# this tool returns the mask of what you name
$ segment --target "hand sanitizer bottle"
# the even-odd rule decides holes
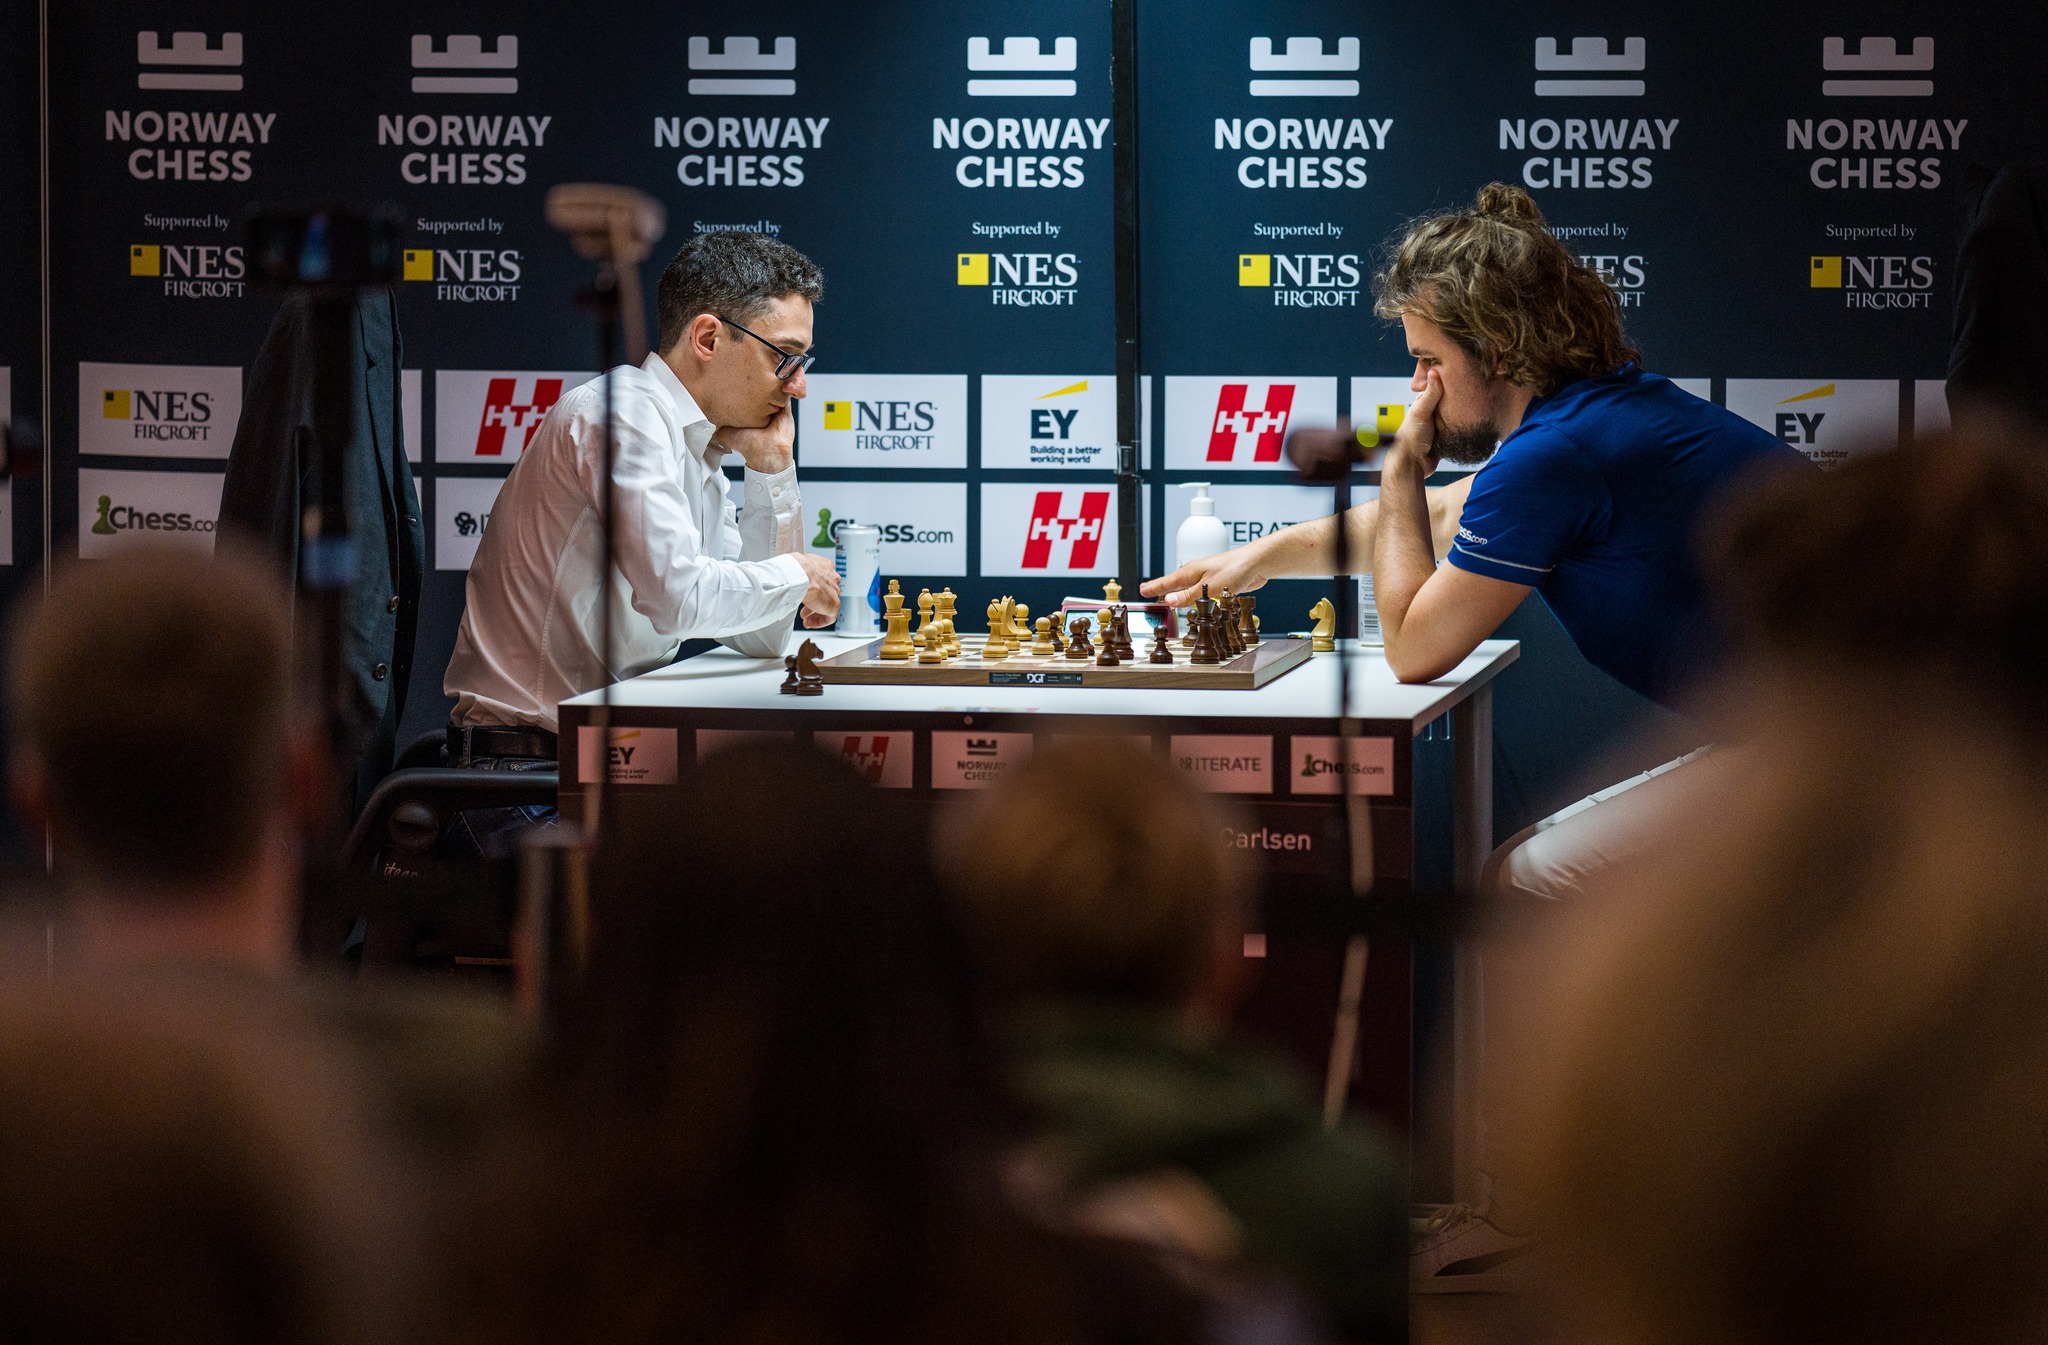
[[[1174,562],[1176,569],[1193,560],[1230,549],[1228,533],[1222,521],[1216,517],[1215,502],[1209,493],[1210,482],[1183,483],[1183,488],[1191,489],[1196,493],[1190,502],[1190,515],[1181,523],[1176,533]]]

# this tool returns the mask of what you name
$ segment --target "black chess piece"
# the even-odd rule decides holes
[[[1256,600],[1254,595],[1246,594],[1239,597],[1238,629],[1241,641],[1247,648],[1257,646],[1262,642],[1254,615],[1254,609]]]
[[[1114,616],[1112,627],[1116,642],[1116,651],[1120,660],[1133,661],[1137,658],[1130,634],[1128,606],[1124,604],[1118,604],[1114,609]]]
[[[1188,661],[1196,665],[1216,665],[1223,661],[1216,640],[1216,623],[1213,611],[1198,610],[1193,621],[1194,645]],[[1204,606],[1213,609],[1214,603],[1205,598],[1197,607]]]
[[[1100,628],[1099,651],[1095,660],[1098,667],[1117,667],[1121,661],[1118,651],[1114,609],[1106,607],[1099,610]]]
[[[1066,643],[1063,637],[1063,613],[1056,612],[1051,618],[1050,637],[1055,657],[1064,653],[1066,649]]]
[[[797,670],[797,658],[793,654],[785,657],[786,676],[779,688],[780,694],[791,695],[803,694],[802,683]]]
[[[1175,661],[1166,632],[1166,627],[1163,621],[1154,626],[1152,647],[1149,657],[1149,662],[1156,665],[1173,665]]]
[[[816,696],[824,694],[824,682],[816,663],[823,654],[823,649],[807,637],[801,644],[796,654],[785,660],[789,673],[780,689],[785,694],[804,696]]]
[[[1065,653],[1065,658],[1074,661],[1087,660],[1094,652],[1088,633],[1090,622],[1086,616],[1077,616],[1070,624],[1069,632],[1070,640]]]

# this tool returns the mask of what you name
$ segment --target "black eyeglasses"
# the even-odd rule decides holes
[[[721,315],[720,320],[749,336],[779,355],[774,374],[779,381],[786,381],[797,373],[808,369],[816,358],[814,354],[789,352],[734,321]]]

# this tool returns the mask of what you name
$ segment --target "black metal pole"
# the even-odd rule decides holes
[[[1133,594],[1143,576],[1139,544],[1143,502],[1140,475],[1139,408],[1141,359],[1139,317],[1139,177],[1137,75],[1137,0],[1111,0],[1111,67],[1113,134],[1113,210],[1117,408],[1117,442],[1118,574],[1123,585]]]

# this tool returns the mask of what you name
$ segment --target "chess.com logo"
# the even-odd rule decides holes
[[[1023,569],[1049,569],[1089,570],[1095,566],[1106,523],[1111,492],[1105,490],[1080,492],[1080,506],[1072,516],[1061,513],[1067,492],[1050,490],[1036,492],[1021,561]],[[1069,547],[1064,565],[1054,565],[1055,545]]]
[[[840,530],[858,522],[877,528],[883,543],[901,545],[915,544],[942,545],[953,543],[956,534],[950,529],[928,529],[905,523],[877,523],[848,516],[838,518],[829,507],[818,509],[817,529],[810,545],[820,548],[837,547]]]
[[[1279,463],[1296,389],[1292,383],[1269,383],[1259,405],[1248,405],[1250,388],[1246,383],[1226,383],[1219,389],[1206,458],[1211,463],[1235,463],[1242,448],[1251,448],[1250,462],[1259,463]]]
[[[473,452],[480,457],[503,457],[508,434],[518,432],[516,447],[523,452],[541,422],[560,397],[565,380],[560,377],[531,379],[532,390],[522,401],[517,388],[527,380],[510,377],[499,377],[490,379]]]

